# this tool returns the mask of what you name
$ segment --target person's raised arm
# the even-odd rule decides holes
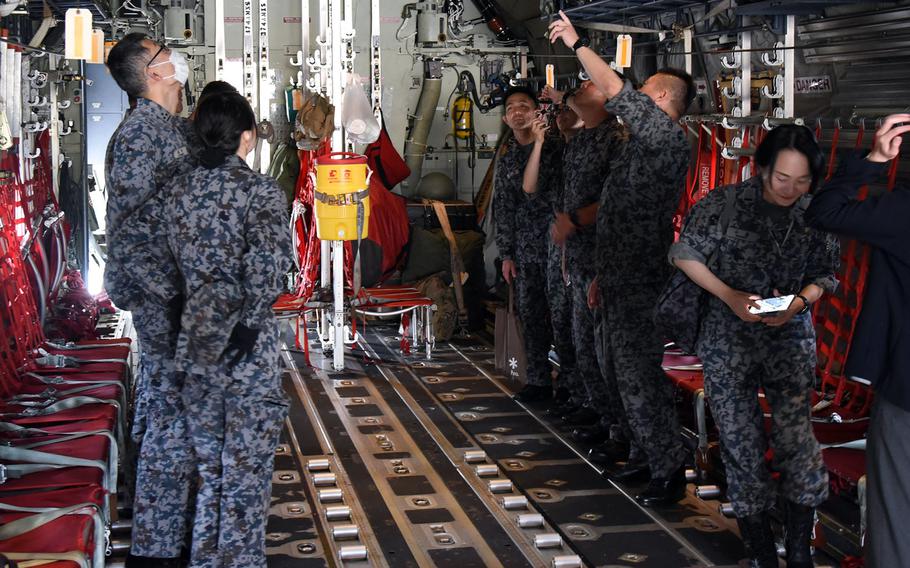
[[[527,195],[532,195],[537,193],[540,176],[540,168],[543,149],[547,131],[549,127],[545,118],[541,117],[536,117],[532,123],[532,129],[533,147],[524,170],[522,189]]]
[[[561,39],[569,49],[573,49],[593,84],[610,99],[622,90],[624,83],[623,79],[592,49],[586,46],[574,49],[580,37],[569,19],[564,12],[559,11],[560,18],[549,25],[549,38],[552,44]]]
[[[853,237],[903,257],[907,255],[907,238],[910,234],[907,216],[910,212],[910,196],[903,191],[868,198],[861,201],[856,198],[859,188],[873,181],[883,173],[887,162],[898,158],[903,134],[910,132],[910,114],[896,114],[886,118],[876,133],[876,144],[864,161],[857,156],[846,158],[836,174],[813,199],[805,214],[807,223],[819,229]]]

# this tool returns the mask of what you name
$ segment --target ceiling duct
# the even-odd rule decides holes
[[[810,21],[798,26],[800,44],[807,46],[802,51],[807,63],[819,64],[844,62],[871,61],[879,62],[885,59],[907,59],[910,47],[910,8],[902,7],[870,13],[866,11],[851,15],[832,17]]]

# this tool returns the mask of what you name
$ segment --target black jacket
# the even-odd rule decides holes
[[[846,374],[867,379],[872,383],[877,395],[906,410],[910,410],[910,189],[899,187],[892,192],[860,201],[856,199],[859,188],[878,179],[886,169],[886,164],[875,164],[855,155],[844,160],[837,173],[814,198],[806,213],[806,220],[810,225],[868,243],[872,248],[862,312],[855,329],[846,367]]]

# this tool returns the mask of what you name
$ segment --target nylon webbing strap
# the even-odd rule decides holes
[[[89,502],[63,508],[31,508],[21,507],[0,503],[0,510],[5,510],[13,512],[36,513],[6,524],[0,528],[0,541],[20,536],[44,526],[67,515],[86,515],[92,518],[96,534],[94,536],[95,545],[93,564],[96,568],[105,565],[104,545],[106,540],[104,525],[99,507],[93,503]],[[83,554],[77,551],[62,554],[68,555],[77,555],[79,556],[65,559],[80,558],[75,561],[86,567],[90,566]],[[42,553],[28,553],[43,560],[52,555],[46,555]],[[9,554],[5,554],[9,559],[15,559]]]
[[[349,193],[331,195],[314,190],[315,198],[321,202],[331,206],[346,206],[358,204],[360,203],[369,196],[369,190],[367,189]]]
[[[42,566],[46,566],[61,561],[68,561],[76,563],[81,568],[90,568],[90,564],[84,554],[80,552],[58,553],[18,553],[4,552],[3,554],[8,560],[16,561],[19,568],[38,568]]]
[[[459,312],[459,324],[463,326],[467,325],[467,312],[464,300],[462,276],[465,272],[462,258],[453,232],[451,228],[445,204],[439,201],[432,201],[432,203],[441,227],[449,243],[450,247],[451,264],[453,283],[455,291],[456,300]]]
[[[112,400],[101,399],[90,397],[77,396],[69,399],[65,399],[41,409],[31,408],[19,413],[5,413],[0,415],[6,417],[25,417],[42,416],[76,408],[89,404],[99,403],[102,404],[109,404],[115,406],[120,412],[120,406],[119,402]]]
[[[55,358],[63,358],[68,363],[71,361],[77,366],[81,364],[94,363],[120,363],[124,364],[128,362],[128,360],[124,358],[85,359],[81,359],[74,357],[55,354],[52,354],[42,348],[36,350],[39,355],[42,355],[36,360],[41,364],[41,360],[45,358],[49,358],[53,360]],[[69,366],[67,365],[49,365],[52,366]]]
[[[122,386],[122,382],[118,380],[68,380],[61,376],[46,376],[31,372],[26,372],[25,376],[36,380],[47,385],[58,385],[62,384],[69,385],[115,385]]]
[[[131,343],[126,341],[122,342],[114,342],[99,344],[80,344],[68,343],[62,344],[49,341],[46,341],[44,345],[53,349],[76,351],[97,349],[115,347],[128,347]]]
[[[99,388],[102,385],[96,384],[89,384],[62,392],[55,390],[57,389],[50,388],[39,394],[26,394],[18,395],[8,399],[8,402],[15,403],[22,401],[33,399],[54,399],[59,394],[67,396],[89,391]],[[114,383],[119,386],[121,383]]]
[[[107,479],[107,465],[103,462],[99,460],[91,460],[66,456],[26,449],[4,446],[0,446],[0,458],[6,460],[41,465],[52,465],[64,467],[92,467],[101,469]],[[8,464],[8,468],[16,467],[15,465],[9,466]]]
[[[0,486],[8,479],[19,479],[30,474],[63,468],[68,466],[45,464],[10,464],[8,465],[0,465],[3,474],[0,478]]]

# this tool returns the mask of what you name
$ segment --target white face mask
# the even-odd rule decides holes
[[[170,63],[174,68],[174,74],[162,78],[165,79],[173,78],[181,85],[186,83],[189,73],[189,66],[187,61],[183,54],[177,51],[172,50],[167,61],[156,63],[148,67],[151,68]]]

